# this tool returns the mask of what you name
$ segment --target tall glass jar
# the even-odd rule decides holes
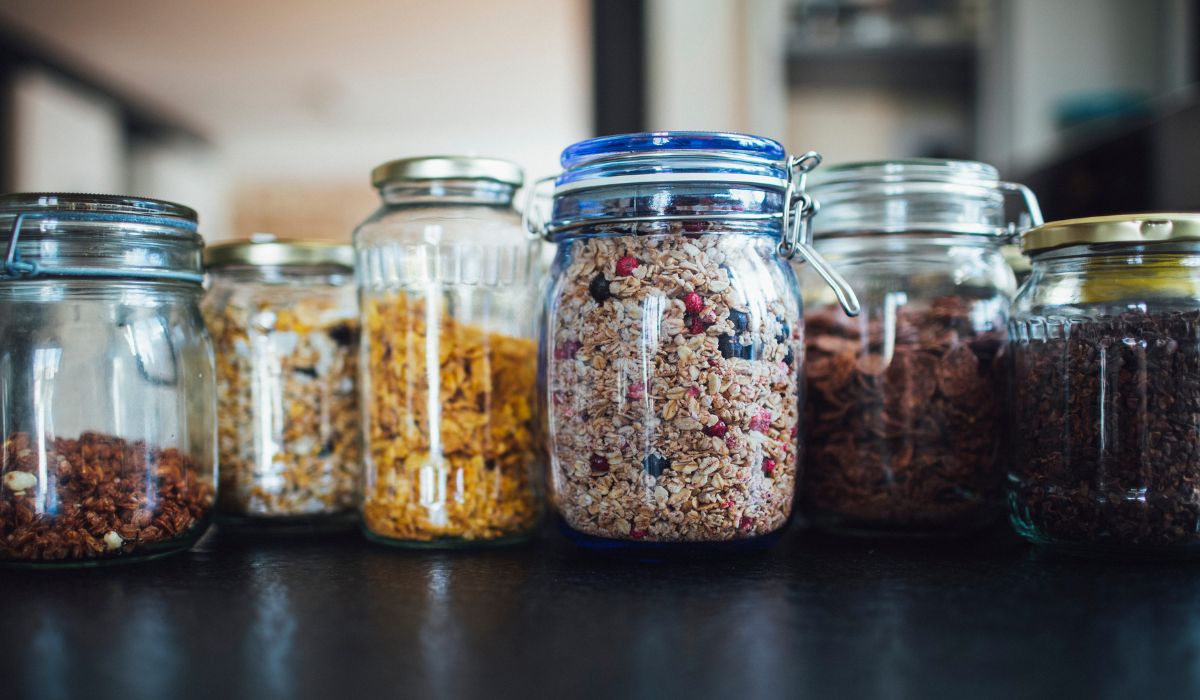
[[[796,279],[786,259],[812,211],[803,190],[804,173],[820,160],[815,154],[789,161],[780,143],[759,137],[723,133],[667,132],[598,138],[571,146],[562,155],[563,172],[556,180],[548,234],[557,245],[541,345],[541,378],[552,504],[567,535],[579,543],[594,547],[677,548],[683,544],[711,547],[768,543],[788,524],[792,514],[798,468],[798,441],[804,330]]]
[[[1021,245],[1032,258],[1032,275],[1014,302],[1011,319],[1014,401],[1009,486],[1010,515],[1017,531],[1027,539],[1076,553],[1098,555],[1194,555],[1200,552],[1200,214],[1142,214],[1052,222],[1025,234]]]
[[[350,245],[311,241],[287,241],[257,234],[253,239],[211,246],[205,255],[211,283],[203,308],[214,342],[217,364],[221,524],[242,525],[255,529],[304,531],[352,526],[358,521],[361,433],[357,379],[358,349],[358,310],[354,280],[354,252]]]
[[[116,196],[61,194],[16,194],[0,197],[0,230],[5,231],[3,267],[0,271],[0,503],[0,563],[31,565],[79,565],[149,558],[189,548],[206,530],[214,498],[216,453],[213,349],[198,307],[202,294],[202,244],[193,210],[167,202]]]
[[[1001,249],[1016,226],[1006,221],[1006,194],[1021,194],[1026,219],[1040,219],[1035,199],[1025,188],[999,181],[993,167],[975,162],[915,160],[833,165],[814,179],[810,189],[822,209],[814,221],[815,247],[843,272],[860,297],[863,314],[847,320],[816,278],[805,279],[808,362],[804,510],[814,527],[845,533],[896,535],[960,535],[994,521],[1002,511],[1003,476],[1001,450],[1005,395],[1002,367],[1008,307],[1017,285]]]
[[[365,533],[375,541],[412,546],[448,546],[519,541],[528,538],[541,519],[540,458],[532,423],[535,398],[537,291],[541,281],[540,242],[524,232],[512,198],[524,181],[521,169],[507,161],[467,157],[427,157],[393,161],[376,168],[372,177],[384,203],[355,231],[362,326],[361,384],[366,452],[366,477],[363,510]]]

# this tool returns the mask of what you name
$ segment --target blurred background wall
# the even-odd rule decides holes
[[[1200,76],[1200,0],[446,0],[257,1],[1,0],[0,5],[0,186],[8,190],[76,190],[138,193],[185,202],[200,209],[205,234],[216,240],[267,230],[286,236],[342,238],[375,206],[368,170],[389,158],[435,153],[478,153],[519,160],[533,177],[551,173],[561,147],[589,135],[648,129],[728,129],[775,136],[794,150],[820,149],[830,161],[923,156],[983,159],[1037,188],[1050,217],[1157,208],[1200,209],[1200,108],[1195,85]]]

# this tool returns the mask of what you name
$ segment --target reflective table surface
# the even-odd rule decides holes
[[[974,539],[952,542],[861,542],[794,532],[770,552],[713,560],[640,562],[579,550],[552,532],[530,546],[498,550],[440,552],[395,550],[367,543],[354,534],[271,540],[213,532],[192,552],[138,565],[67,571],[0,570],[0,698],[376,698],[581,698],[908,697],[1179,697],[1200,695],[1200,564],[1106,563],[1066,559],[1029,547],[999,529]]]

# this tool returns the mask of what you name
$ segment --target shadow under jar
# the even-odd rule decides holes
[[[351,246],[325,242],[278,240],[271,236],[258,237],[209,247],[206,257],[211,285],[203,307],[215,348],[217,372],[221,525],[243,526],[246,531],[303,532],[353,527],[358,521],[361,437],[357,376],[358,352],[358,311],[354,278],[354,254]]]
[[[202,294],[202,243],[192,209],[165,202],[116,196],[61,194],[19,194],[0,197],[0,228],[10,236],[0,277],[0,493],[0,563],[37,566],[85,565],[148,558],[187,549],[204,533],[213,506],[216,457],[214,370],[212,348],[198,307]]]
[[[526,233],[512,204],[524,173],[514,164],[501,160],[467,157],[426,157],[394,161],[376,168],[372,178],[383,199],[382,207],[356,229],[354,240],[358,261],[362,338],[360,370],[365,440],[364,532],[372,541],[414,547],[447,547],[512,543],[528,539],[541,521],[540,454],[534,439],[537,302],[542,273],[540,241]]]
[[[552,505],[567,536],[585,546],[666,549],[695,544],[706,549],[767,544],[784,529],[792,515],[796,483],[803,340],[800,298],[793,271],[778,250],[794,251],[794,232],[806,225],[811,210],[802,194],[804,172],[820,160],[814,153],[802,161],[788,160],[780,143],[757,137],[722,133],[670,132],[598,138],[571,146],[562,155],[563,174],[556,179],[548,237],[557,244],[542,335],[540,380],[549,460],[549,486]],[[784,226],[785,208],[796,226]]]
[[[1009,482],[1010,517],[1017,531],[1028,540],[1074,553],[1097,556],[1195,555],[1200,552],[1200,214],[1142,214],[1053,222],[1024,234],[1023,249],[1032,256],[1032,275],[1014,302],[1011,325],[1015,398],[1012,443],[1014,454]]]
[[[805,477],[801,495],[805,514],[816,528],[847,534],[907,536],[960,535],[995,521],[1002,512],[1003,467],[1000,459],[1005,401],[1003,362],[1008,307],[1015,290],[1015,278],[1001,251],[1011,232],[1005,217],[1006,193],[1022,194],[1030,220],[1041,218],[1031,194],[1022,187],[999,182],[994,168],[974,162],[916,160],[844,164],[815,175],[809,190],[822,207],[814,222],[814,246],[834,264],[858,293],[863,313],[847,320],[817,278],[805,274],[807,378]]]

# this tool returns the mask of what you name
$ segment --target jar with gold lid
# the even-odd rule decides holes
[[[1010,327],[1014,394],[1009,485],[1010,516],[1018,532],[1029,540],[1078,553],[1100,555],[1194,554],[1200,551],[1200,215],[1170,213],[1111,216],[1052,222],[1024,234],[1021,247],[1032,259],[1032,275],[1013,304]]]
[[[361,466],[359,411],[357,387],[358,324],[353,251],[349,244],[284,240],[260,234],[249,239],[210,246],[205,257],[211,286],[204,304],[204,314],[214,341],[217,371],[221,518],[223,523],[276,530],[348,527],[356,523]]]

